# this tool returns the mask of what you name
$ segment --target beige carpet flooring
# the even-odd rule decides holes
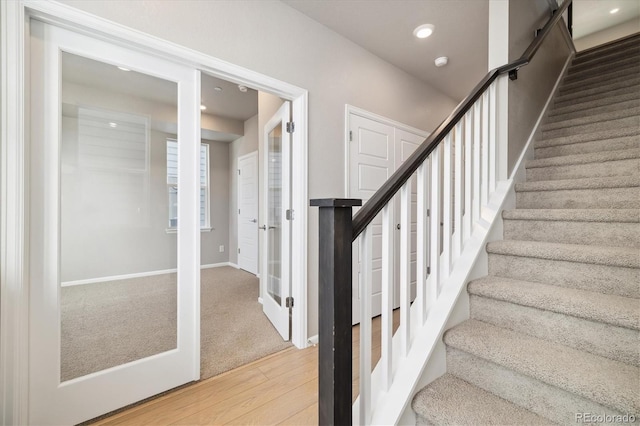
[[[162,275],[63,288],[61,300],[61,380],[65,381],[176,348],[176,274]],[[259,291],[258,279],[252,274],[230,267],[202,269],[201,278],[201,379],[211,377],[291,346],[289,342],[284,342],[262,311],[262,306],[257,302]]]

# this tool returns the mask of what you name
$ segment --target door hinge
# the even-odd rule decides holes
[[[286,220],[292,221],[290,220],[294,220],[294,211],[290,209],[289,209],[287,210],[286,211],[286,216],[285,214]]]
[[[427,211],[426,216],[429,217],[430,217],[430,209],[427,209]]]
[[[285,301],[287,309],[288,308],[293,308],[294,306],[294,301],[293,297],[287,297]]]
[[[427,267],[427,274],[428,276],[431,272],[430,267]]]
[[[351,131],[349,131],[349,141],[353,141],[353,132]]]
[[[287,133],[293,133],[295,130],[295,126],[294,122],[287,122],[286,125],[286,129]]]
[[[242,210],[238,209],[238,213],[240,216],[241,211]]]
[[[241,251],[240,247],[239,249],[238,247],[238,253],[242,252]]]
[[[238,169],[238,174],[241,175],[241,169]]]

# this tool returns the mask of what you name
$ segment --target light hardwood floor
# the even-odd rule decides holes
[[[248,425],[318,425],[318,355],[317,346],[302,350],[291,348],[217,376],[174,391],[94,423],[98,425],[220,425],[225,424]],[[356,325],[353,330],[354,370],[353,394],[355,399],[358,392],[358,377],[359,331]],[[372,361],[373,366],[380,359],[380,321],[377,317],[373,322]],[[398,310],[394,314],[394,330],[398,323]]]

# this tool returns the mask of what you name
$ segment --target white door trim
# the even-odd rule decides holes
[[[259,181],[260,183],[259,172],[259,162],[258,151],[253,151],[253,152],[237,157],[238,170],[240,170],[240,161],[253,157],[255,158],[255,165],[256,193],[256,203],[257,209],[256,220],[260,217],[259,206],[259,194],[260,188]],[[256,261],[257,265],[256,276],[260,277],[260,241],[259,234],[257,231],[258,223],[256,223],[256,231],[257,239],[256,244],[258,251],[256,254],[257,258]],[[237,182],[237,198],[236,202],[239,210],[240,209],[242,196],[241,183],[241,174]],[[240,219],[238,216],[237,227],[237,247],[240,247],[240,232],[241,226]],[[238,256],[237,264],[240,266],[240,256]]]
[[[0,296],[1,303],[0,332],[1,353],[0,374],[0,423],[7,425],[28,423],[28,304],[28,260],[25,255],[28,249],[27,184],[25,177],[27,171],[25,154],[28,147],[28,124],[25,112],[28,96],[25,85],[26,68],[25,57],[29,50],[24,40],[29,28],[28,19],[32,17],[86,34],[196,68],[223,79],[274,94],[292,102],[293,118],[296,125],[292,146],[293,175],[292,204],[297,216],[292,225],[292,283],[292,295],[296,301],[293,316],[292,343],[299,348],[307,347],[307,260],[308,198],[308,92],[304,89],[290,84],[124,26],[54,1],[34,0],[0,1],[0,85],[2,89],[0,154],[1,158],[0,195],[4,201],[0,206]]]

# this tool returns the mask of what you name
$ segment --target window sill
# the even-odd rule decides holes
[[[177,233],[177,228],[168,228],[164,231],[168,234],[173,234]],[[200,228],[200,232],[210,232],[214,229],[210,227],[202,227],[204,228]]]

